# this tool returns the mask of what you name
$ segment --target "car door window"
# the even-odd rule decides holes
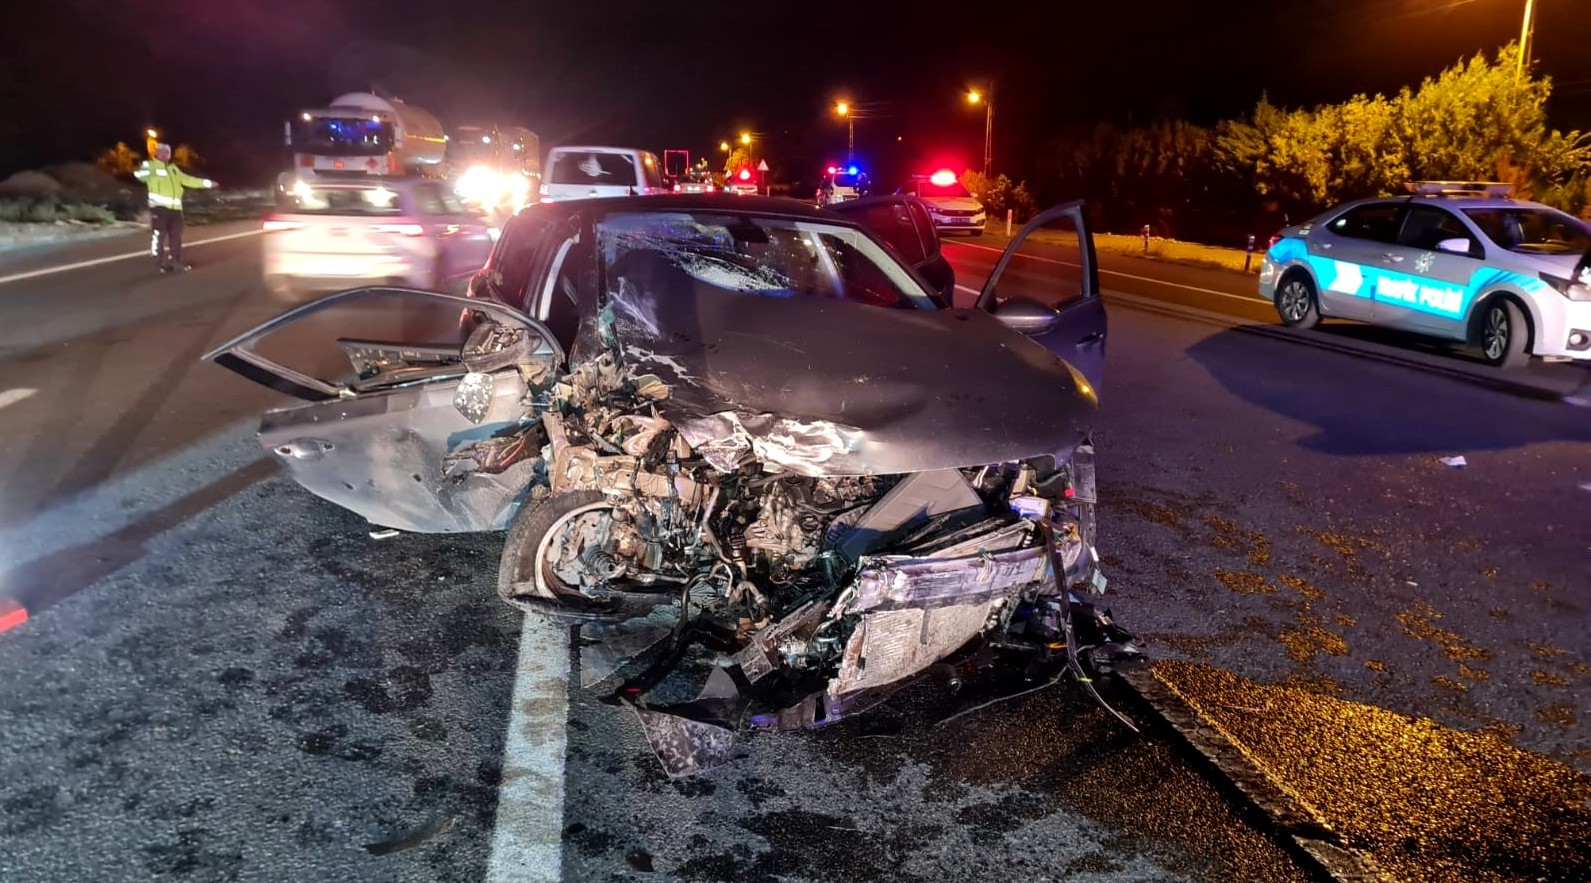
[[[578,231],[562,243],[555,254],[533,317],[543,322],[566,350],[572,347],[578,330],[582,292],[595,285],[594,251]]]
[[[1331,232],[1347,238],[1369,240],[1386,243],[1396,243],[1404,206],[1399,203],[1377,203],[1357,207],[1330,222],[1327,227]]]
[[[1416,205],[1411,207],[1404,222],[1398,240],[1398,244],[1423,251],[1434,251],[1441,242],[1454,239],[1463,239],[1467,244],[1467,255],[1478,258],[1482,256],[1479,246],[1474,237],[1459,219],[1446,210],[1431,206]]]

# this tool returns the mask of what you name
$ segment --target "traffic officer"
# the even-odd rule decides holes
[[[171,159],[173,150],[168,143],[156,145],[153,159],[147,160],[134,173],[136,178],[147,185],[152,230],[151,253],[163,272],[186,271],[192,268],[181,260],[182,235],[184,222],[182,199],[185,188],[213,189],[217,184],[210,179],[198,178],[183,172]]]

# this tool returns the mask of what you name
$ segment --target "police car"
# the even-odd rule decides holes
[[[1273,239],[1261,265],[1259,293],[1274,303],[1285,325],[1311,328],[1323,318],[1345,318],[1478,345],[1489,365],[1509,367],[1524,364],[1532,355],[1554,359],[1591,360],[1591,226],[1546,205],[1510,198],[1511,185],[1482,182],[1420,182],[1406,185],[1410,196],[1360,200],[1335,208],[1302,225],[1285,228]]]
[[[896,194],[915,196],[921,199],[929,208],[935,227],[941,233],[966,232],[973,236],[982,236],[986,220],[985,207],[964,185],[950,169],[942,169],[930,175],[916,175],[900,186]]]

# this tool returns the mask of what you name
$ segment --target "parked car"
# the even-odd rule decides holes
[[[1283,229],[1269,247],[1260,269],[1259,294],[1274,303],[1284,324],[1309,329],[1325,318],[1351,319],[1478,346],[1487,364],[1518,367],[1532,356],[1591,361],[1591,278],[1586,275],[1591,228],[1584,222],[1542,204],[1508,198],[1505,185],[1425,181],[1411,186],[1411,196],[1360,200],[1334,208],[1305,223]]]
[[[939,239],[928,208],[920,199],[907,196],[876,196],[844,201],[827,206],[830,210],[855,220],[881,238],[928,281],[944,303],[955,303],[955,279],[954,270],[942,253]]]
[[[601,197],[654,194],[668,192],[663,179],[661,162],[653,152],[633,148],[601,146],[562,146],[553,149],[549,154],[540,191],[542,202]]]
[[[915,196],[921,199],[929,209],[935,225],[941,233],[952,232],[965,232],[972,236],[982,236],[986,221],[986,210],[982,204],[950,170],[941,170],[930,175],[915,175],[896,190],[897,194]]]
[[[950,309],[904,256],[863,226],[869,220],[901,221],[892,211],[837,213],[785,198],[667,195],[534,205],[514,217],[466,298],[399,289],[351,290],[299,308],[218,348],[206,358],[303,400],[263,416],[260,443],[303,487],[380,525],[417,532],[508,530],[496,580],[500,596],[518,608],[584,629],[579,646],[587,684],[611,677],[670,776],[691,774],[730,760],[738,726],[791,729],[822,725],[863,711],[967,648],[988,644],[1000,651],[958,657],[974,668],[1014,657],[1029,677],[1071,675],[1098,700],[1091,678],[1137,648],[1092,599],[1105,588],[1096,556],[1093,427],[1107,326],[1081,202],[1049,209],[1019,234],[970,308]],[[664,679],[710,678],[697,703],[651,692]],[[273,337],[309,330],[323,346],[273,346]],[[292,364],[313,350],[345,353],[345,363]],[[1039,229],[1065,236],[1043,236],[1042,257],[1024,251]],[[1055,240],[1075,242],[1071,261],[1054,260]],[[641,670],[615,674],[628,658]]]
[[[264,280],[269,291],[293,298],[304,292],[344,289],[372,283],[385,283],[437,290],[460,290],[491,252],[494,230],[481,215],[466,208],[441,181],[434,179],[381,179],[359,178],[331,181],[322,176],[312,182],[297,180],[278,188],[276,211],[264,220],[262,243]]]

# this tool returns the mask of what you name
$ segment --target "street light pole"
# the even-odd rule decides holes
[[[1526,0],[1520,40],[1518,64],[1515,75],[1522,75],[1528,70],[1534,22],[1535,4],[1534,0]]]
[[[968,90],[967,97],[969,103],[975,104],[982,103],[985,107],[986,112],[984,150],[983,175],[987,178],[990,173],[992,164],[992,124],[993,102],[993,87],[992,82],[986,89],[981,91],[976,89]]]
[[[847,153],[847,166],[854,160],[854,121],[856,115],[850,103],[842,100],[836,103],[835,112],[846,119],[848,130]]]

